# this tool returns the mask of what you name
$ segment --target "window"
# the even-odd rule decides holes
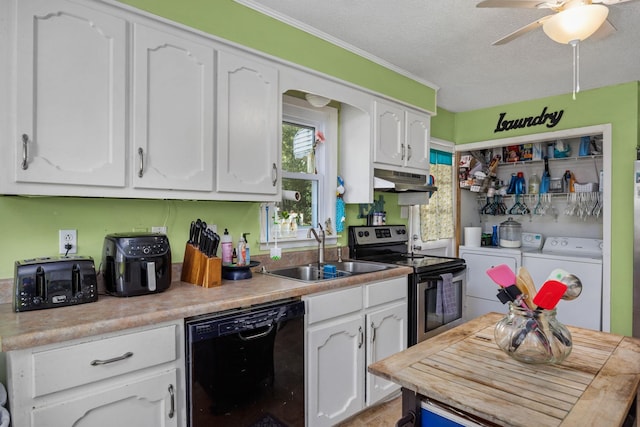
[[[413,230],[416,230],[417,239],[415,244],[425,250],[444,251],[431,253],[437,255],[453,256],[454,250],[455,225],[454,208],[455,204],[454,179],[455,168],[453,166],[453,144],[444,141],[432,140],[430,152],[430,172],[438,189],[431,198],[428,205],[414,206],[412,217]]]
[[[335,217],[337,162],[337,109],[330,107],[315,108],[308,104],[306,100],[283,96],[282,142],[281,149],[282,202],[262,205],[261,213],[262,243],[272,243],[277,236],[279,246],[288,247],[310,246],[307,234],[310,227],[317,227],[319,222],[326,231],[329,224],[332,234],[327,233],[325,243],[336,242]]]

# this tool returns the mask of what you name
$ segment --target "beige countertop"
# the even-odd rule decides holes
[[[14,312],[11,303],[0,304],[0,351],[11,351],[142,326],[174,320],[287,298],[296,297],[409,274],[413,271],[407,267],[398,267],[378,272],[363,274],[313,284],[280,278],[255,272],[251,279],[234,281],[223,280],[222,285],[214,288],[204,288],[175,280],[167,291],[157,294],[124,298],[100,295],[97,302],[74,306],[18,313]]]

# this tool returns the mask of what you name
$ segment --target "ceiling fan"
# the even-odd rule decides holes
[[[551,0],[547,1],[535,0],[483,0],[475,7],[484,8],[524,8],[549,9],[556,13],[541,18],[517,30],[494,42],[493,45],[500,45],[505,44],[529,32],[542,26],[545,33],[553,40],[559,43],[570,44],[584,40],[601,28],[602,35],[607,35],[616,31],[615,27],[607,20],[608,10],[607,6],[625,2],[631,0]]]

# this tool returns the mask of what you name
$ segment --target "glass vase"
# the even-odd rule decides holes
[[[496,343],[503,351],[516,360],[526,363],[537,364],[546,364],[561,363],[572,351],[572,341],[570,331],[556,319],[556,310],[531,310],[509,303],[509,313],[496,324],[494,334]]]

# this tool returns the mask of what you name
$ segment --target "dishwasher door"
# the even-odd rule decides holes
[[[186,334],[186,357],[188,421],[189,427],[222,426],[299,426],[305,424],[304,413],[304,303],[297,300],[279,302],[189,319],[185,322]]]

